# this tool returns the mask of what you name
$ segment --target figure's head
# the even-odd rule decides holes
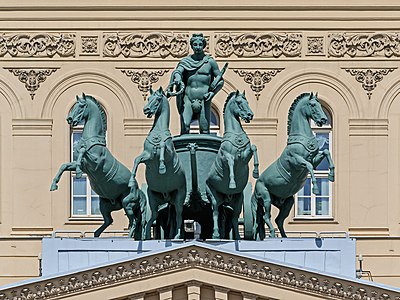
[[[206,46],[207,42],[205,38],[202,33],[197,33],[199,34],[193,34],[190,40],[190,44],[195,54],[198,53],[203,53]]]
[[[69,124],[73,127],[74,127],[81,123],[82,120],[86,120],[87,118],[88,111],[87,110],[87,101],[86,96],[83,92],[81,97],[77,95],[76,97],[77,101],[76,103],[69,114],[66,119],[68,123]]]
[[[151,87],[150,88],[150,95],[148,98],[148,102],[145,106],[143,110],[144,114],[149,118],[150,118],[155,114],[157,113],[163,100],[167,98],[161,86],[157,91],[153,91]]]
[[[309,97],[308,105],[309,109],[309,115],[311,119],[315,122],[317,126],[321,126],[327,122],[327,117],[323,110],[321,105],[318,99],[318,94],[317,92],[314,96],[312,92]]]

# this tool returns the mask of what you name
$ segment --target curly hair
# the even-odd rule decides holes
[[[203,35],[202,33],[194,33],[191,38],[190,41],[191,48],[193,43],[196,40],[201,40],[201,41],[203,44],[203,48],[205,48],[207,43],[206,39]]]

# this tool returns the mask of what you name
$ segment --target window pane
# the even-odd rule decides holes
[[[298,209],[297,214],[300,215],[311,215],[311,198],[309,197],[299,197],[297,198],[298,204]]]
[[[211,126],[215,125],[213,126],[218,126],[219,124],[219,122],[217,114],[213,111],[211,111],[211,115],[210,124]]]
[[[73,197],[73,215],[87,215],[86,202],[86,197]]]
[[[316,214],[319,215],[329,215],[329,197],[316,197]]]
[[[78,179],[75,177],[73,177],[73,195],[86,195],[86,182],[87,178],[85,177],[81,177],[83,178]]]
[[[320,191],[320,194],[318,195],[325,196],[329,196],[329,183],[328,178],[317,178],[317,184]]]
[[[310,187],[311,182],[310,178],[307,178],[305,185],[298,193],[298,196],[310,196],[311,194],[311,185]]]
[[[99,204],[100,206],[100,202],[99,197],[93,196],[92,195],[91,202],[91,214],[94,215],[101,215],[100,209]]]

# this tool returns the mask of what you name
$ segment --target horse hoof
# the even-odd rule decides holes
[[[334,182],[335,178],[334,175],[328,175],[328,179],[330,182]]]
[[[161,174],[161,175],[166,173],[166,167],[164,166],[160,166],[159,169],[159,174]]]
[[[255,179],[259,178],[259,172],[257,171],[253,171],[253,178]]]
[[[212,235],[212,239],[218,239],[219,240],[220,239],[220,235],[219,234],[215,234],[215,233]]]
[[[315,187],[312,188],[312,193],[316,195],[320,194],[319,188]]]
[[[236,187],[236,183],[234,182],[230,182],[229,185],[229,189],[235,189]]]
[[[78,179],[82,178],[83,173],[81,172],[76,172],[76,177],[75,175],[76,179]]]
[[[52,184],[50,190],[50,191],[54,191],[58,189],[58,186],[56,184]]]

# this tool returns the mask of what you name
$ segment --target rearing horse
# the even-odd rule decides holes
[[[243,201],[243,191],[248,181],[249,170],[248,163],[254,154],[254,166],[253,177],[258,179],[258,162],[257,149],[255,145],[251,145],[250,141],[241,124],[240,118],[248,124],[254,115],[249,106],[244,93],[242,94],[237,91],[232,93],[227,97],[223,111],[224,115],[224,125],[225,131],[219,151],[209,173],[207,180],[208,193],[210,194],[211,202],[213,213],[213,239],[219,239],[222,234],[225,239],[227,232],[219,232],[218,226],[219,208],[224,203],[233,209],[233,214],[232,220],[233,236],[234,239],[240,239],[238,225],[238,219],[242,209]]]
[[[131,193],[135,194],[138,186],[136,179],[136,175],[139,164],[145,163],[146,167],[145,175],[148,186],[147,192],[151,211],[151,217],[146,226],[146,239],[149,239],[151,234],[151,227],[158,215],[158,206],[168,202],[174,205],[176,214],[175,220],[176,224],[172,228],[176,228],[175,232],[171,233],[174,238],[181,238],[181,232],[183,204],[186,196],[186,181],[185,174],[175,150],[169,128],[170,118],[170,108],[168,99],[161,87],[156,91],[150,90],[150,94],[147,105],[143,109],[145,115],[149,118],[155,115],[153,125],[144,143],[144,151],[134,160],[134,164],[129,184],[132,188]]]
[[[100,210],[104,220],[104,224],[96,230],[94,236],[97,237],[114,221],[111,216],[111,212],[124,208],[129,220],[130,229],[129,238],[135,234],[135,239],[142,239],[144,224],[144,220],[143,216],[146,211],[146,201],[144,193],[140,191],[135,196],[128,199],[123,202],[122,201],[129,193],[130,189],[128,186],[130,175],[130,171],[113,156],[106,146],[106,141],[105,137],[107,128],[106,116],[104,111],[99,102],[93,97],[82,93],[82,97],[76,96],[77,101],[73,108],[67,117],[67,121],[71,127],[75,127],[83,121],[85,121],[82,137],[74,147],[74,161],[62,165],[59,170],[52,183],[50,190],[53,191],[57,189],[57,185],[64,171],[75,171],[78,179],[82,177],[83,172],[87,174],[92,188],[100,197]]]
[[[317,96],[312,93],[303,93],[295,99],[290,108],[288,118],[288,136],[287,145],[280,157],[265,170],[256,182],[255,188],[252,198],[252,206],[254,226],[253,231],[254,237],[259,233],[260,239],[264,239],[265,235],[264,226],[264,222],[268,225],[271,238],[275,236],[275,230],[271,222],[270,217],[271,203],[279,208],[279,213],[275,221],[278,227],[282,237],[287,237],[283,227],[284,220],[286,219],[294,203],[294,195],[305,185],[308,174],[311,176],[312,190],[313,194],[319,194],[319,189],[317,185],[317,181],[314,174],[314,170],[326,156],[329,164],[329,174],[328,179],[334,182],[334,165],[330,153],[327,149],[319,151],[318,143],[311,129],[309,122],[311,118],[319,127],[327,122],[327,118],[322,108]]]

